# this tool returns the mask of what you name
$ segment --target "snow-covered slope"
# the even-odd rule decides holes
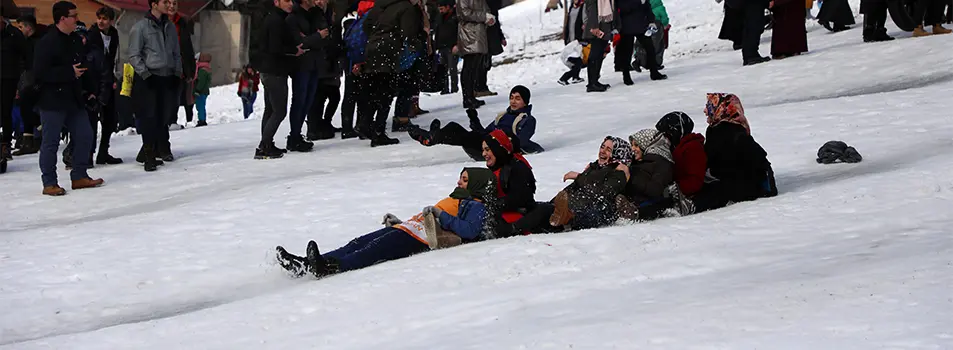
[[[541,124],[537,139],[549,152],[529,157],[539,182],[537,200],[547,200],[562,187],[561,174],[584,167],[606,134],[622,136],[650,126],[664,113],[682,109],[694,117],[697,131],[703,130],[704,92],[731,91],[742,97],[754,135],[769,153],[782,195],[694,216],[564,234],[518,237],[441,250],[318,281],[288,279],[272,261],[273,246],[280,244],[300,252],[311,238],[329,250],[378,227],[381,214],[411,215],[449,193],[462,166],[477,166],[455,147],[421,147],[403,135],[401,145],[372,149],[365,142],[336,140],[317,143],[316,152],[268,162],[251,160],[260,125],[256,120],[172,133],[178,160],[151,174],[132,164],[92,169],[91,174],[106,178],[107,186],[55,198],[41,197],[36,157],[17,158],[0,180],[0,349],[275,349],[291,347],[326,349],[532,349],[547,348],[934,349],[953,349],[949,320],[953,312],[953,242],[949,228],[953,220],[953,125],[951,119],[953,36],[905,39],[883,44],[862,44],[858,29],[833,35],[816,31],[810,34],[810,55],[742,69],[738,52],[715,52],[667,62],[668,82],[651,82],[642,74],[633,87],[622,87],[616,74],[605,79],[615,87],[605,94],[586,94],[582,86],[562,87],[552,83],[563,68],[552,56],[501,66],[491,71],[491,84],[504,93],[510,83],[532,84],[534,111]],[[818,146],[831,139],[847,141],[865,156],[861,164],[818,165],[814,160]],[[423,99],[431,113],[419,119],[465,120],[456,95]],[[242,117],[235,92],[224,87],[213,92],[210,114],[231,122]],[[139,137],[117,137],[113,153],[133,161]],[[533,26],[527,1],[503,12],[503,23],[521,23],[508,14],[524,8],[526,26]],[[506,105],[501,95],[481,110],[485,121]],[[700,0],[669,4],[669,9],[705,7]]]

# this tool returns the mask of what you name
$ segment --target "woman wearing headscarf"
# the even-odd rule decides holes
[[[557,194],[552,202],[556,209],[550,219],[550,225],[557,227],[564,227],[568,225],[571,229],[583,229],[594,228],[608,225],[615,221],[618,217],[614,207],[615,197],[625,189],[629,176],[629,165],[632,160],[632,150],[629,142],[615,136],[607,136],[602,143],[599,150],[597,160],[588,164],[582,173],[571,171],[564,175],[563,181],[574,180],[571,184]]]
[[[649,220],[657,217],[660,210],[660,203],[664,201],[666,189],[673,183],[674,164],[671,151],[671,144],[664,134],[654,129],[643,129],[629,136],[633,154],[633,161],[630,167],[631,175],[623,193],[625,198],[620,198],[617,203],[621,217],[632,220]]]
[[[718,180],[705,185],[702,190],[693,199],[696,212],[723,207],[730,202],[748,201],[777,195],[773,172],[765,150],[751,136],[750,126],[739,98],[735,94],[719,93],[709,93],[705,111],[709,127],[706,132],[705,148],[709,173]]]
[[[288,253],[281,245],[277,247],[277,259],[280,265],[294,277],[300,277],[309,272],[318,278],[342,272],[364,268],[380,262],[399,259],[430,250],[494,238],[496,199],[496,182],[492,171],[482,168],[465,168],[461,173],[456,187],[449,196],[430,206],[424,207],[420,213],[404,222],[388,212],[383,218],[384,228],[354,239],[345,246],[321,255],[315,240],[308,242],[306,258]]]

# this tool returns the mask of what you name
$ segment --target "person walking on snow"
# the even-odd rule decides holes
[[[490,13],[490,9],[485,0],[459,0],[456,5],[459,24],[458,39],[456,49],[457,54],[463,57],[463,69],[460,77],[463,94],[463,106],[467,109],[475,109],[485,104],[485,102],[476,98],[476,91],[481,70],[485,69],[483,60],[489,51],[487,35],[487,28],[496,23],[496,17]]]
[[[255,71],[251,64],[247,64],[239,75],[238,79],[238,95],[242,100],[244,119],[248,119],[251,114],[253,113],[254,103],[257,98],[260,81],[259,73]]]
[[[67,191],[58,185],[56,170],[56,155],[60,140],[59,135],[65,126],[69,131],[75,147],[76,154],[83,155],[89,154],[92,144],[92,132],[82,96],[82,78],[86,71],[82,45],[80,39],[72,35],[77,25],[78,12],[75,5],[67,1],[61,1],[54,4],[52,10],[55,25],[37,44],[34,59],[34,68],[36,72],[36,80],[40,87],[39,99],[36,107],[40,112],[44,135],[39,158],[39,164],[41,169],[44,195],[57,196],[65,195]],[[93,179],[86,173],[90,165],[86,156],[79,156],[73,164],[70,176],[74,190],[101,186],[105,182],[101,179]]]
[[[307,256],[303,257],[290,254],[281,246],[277,246],[277,259],[280,265],[294,277],[300,277],[309,272],[319,278],[339,273],[368,267],[381,262],[400,259],[431,250],[494,238],[493,229],[496,185],[494,175],[490,170],[481,168],[465,168],[461,173],[456,187],[448,197],[431,206],[424,207],[420,213],[405,221],[389,213],[383,217],[384,228],[356,238],[340,248],[321,255],[316,241],[309,241],[307,249]]]
[[[647,0],[615,0],[618,13],[618,20],[616,24],[620,37],[615,56],[615,70],[622,72],[624,85],[633,85],[630,71],[634,68],[630,60],[634,52],[634,41],[637,40],[646,53],[645,57],[646,61],[641,63],[646,65],[651,72],[650,76],[651,80],[665,80],[667,76],[659,72],[655,47],[651,39],[652,35],[659,31],[651,5]]]
[[[211,55],[207,53],[200,53],[194,74],[195,78],[194,85],[194,96],[196,108],[198,116],[198,121],[195,127],[207,126],[207,121],[206,104],[210,93],[211,77],[211,68],[210,63],[211,59]]]

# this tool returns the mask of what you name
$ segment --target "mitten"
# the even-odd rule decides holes
[[[397,225],[402,223],[402,220],[401,220],[393,214],[389,213],[387,213],[383,218],[382,225],[388,226],[392,226]]]
[[[439,217],[443,210],[434,206],[428,206],[423,208],[422,213],[423,215],[431,214],[435,217]]]

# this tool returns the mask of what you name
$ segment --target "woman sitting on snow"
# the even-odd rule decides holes
[[[309,272],[318,277],[364,268],[383,261],[394,260],[435,249],[450,247],[465,243],[486,240],[494,237],[496,192],[497,188],[494,174],[488,168],[465,168],[461,173],[455,189],[448,197],[431,206],[424,207],[422,212],[403,222],[391,213],[385,214],[383,222],[384,228],[357,238],[340,248],[322,255],[315,241],[308,242],[306,258],[288,253],[281,245],[277,247],[277,259],[280,265],[294,276],[299,277]]]
[[[620,217],[631,220],[648,220],[656,218],[667,203],[664,199],[666,190],[673,182],[674,164],[672,156],[670,143],[664,134],[654,129],[645,129],[629,136],[634,158],[630,170],[630,177],[623,194],[624,196],[617,197],[616,205]]]
[[[609,225],[618,219],[617,212],[614,207],[615,199],[626,187],[629,176],[629,166],[633,157],[632,149],[628,141],[608,135],[600,146],[597,160],[588,164],[582,173],[571,171],[564,175],[563,181],[574,180],[571,184],[558,193],[552,201],[555,209],[550,218],[550,224],[556,228],[581,229],[595,228]]]

